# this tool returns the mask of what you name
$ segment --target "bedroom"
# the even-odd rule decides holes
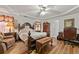
[[[0,5],[0,30],[1,34],[0,37],[1,35],[0,44],[0,53],[5,54],[29,54],[27,53],[33,54],[37,54],[41,53],[48,54],[75,54],[79,53],[79,46],[78,48],[79,40],[78,42],[79,36],[79,19],[78,21],[79,17],[79,6],[77,5]],[[69,31],[70,32],[66,31],[65,33],[65,29],[66,27]],[[33,48],[31,47],[32,45],[33,47]],[[71,30],[74,29],[73,31]],[[73,39],[74,37],[74,41]],[[68,35],[69,34],[71,35]]]

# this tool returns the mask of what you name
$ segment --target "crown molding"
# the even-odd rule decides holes
[[[55,17],[62,16],[69,13],[70,12],[71,12],[76,9],[79,8],[78,4],[77,6],[76,6],[71,9],[67,10],[67,11],[62,13],[58,15],[53,16],[46,19],[50,19]]]
[[[18,16],[22,16],[22,17],[26,16],[25,19],[26,17],[30,19],[30,18],[33,19],[37,19],[39,18],[38,17],[31,16],[24,13],[22,14],[14,12],[16,11],[14,10],[10,7],[7,5],[7,7],[12,13],[11,14]],[[70,12],[71,12],[76,9],[79,8],[78,4],[77,6],[74,7],[68,10],[67,11],[57,15],[46,18],[40,18],[38,19],[49,19],[61,16],[68,14]]]

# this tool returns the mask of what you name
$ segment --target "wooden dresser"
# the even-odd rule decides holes
[[[47,32],[47,36],[50,36],[50,23],[46,22],[44,22],[43,25],[43,32]]]
[[[64,39],[69,39],[67,40],[76,39],[77,31],[77,29],[72,27],[73,28],[64,28]]]

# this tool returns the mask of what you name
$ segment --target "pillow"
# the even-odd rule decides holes
[[[36,31],[32,29],[28,30],[31,32],[35,32]]]
[[[20,36],[21,40],[25,42],[28,38],[28,34],[27,33],[24,33],[20,34]]]
[[[30,27],[29,26],[25,26],[26,33],[27,32],[29,32],[30,31]]]
[[[27,32],[26,31],[25,27],[24,29],[21,29],[19,33],[19,34]]]

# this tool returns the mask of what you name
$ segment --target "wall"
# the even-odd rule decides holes
[[[56,37],[58,35],[59,29],[59,21],[57,19],[56,21],[50,20],[43,20],[45,19],[39,21],[41,21],[41,31],[43,31],[43,23],[44,21],[48,21],[50,24],[50,35],[52,38],[52,36]],[[25,22],[29,22],[32,26],[33,24],[37,19],[34,19],[26,18],[18,17],[16,18],[17,22],[18,23],[23,24]]]
[[[21,25],[26,22],[29,22],[32,26],[36,20],[39,20],[39,19],[34,19],[25,17],[21,17],[17,16],[19,17],[15,17],[15,19],[17,22],[18,23],[22,24]],[[44,20],[41,20],[40,19],[41,24],[41,31],[43,31],[43,25],[42,27]]]
[[[72,14],[74,15],[69,15],[60,17],[59,24],[59,31],[63,31],[64,27],[64,20],[69,19],[70,19],[74,18],[75,20],[75,27],[78,29],[79,29],[79,15],[78,17],[79,14]],[[79,33],[79,31],[77,29],[77,33]]]
[[[51,24],[52,27],[51,30],[52,33],[51,36],[57,37],[58,33],[59,32],[63,31],[64,27],[64,20],[69,19],[70,19],[74,18],[75,20],[75,27],[78,29],[79,29],[79,14],[78,12],[77,14],[69,15],[62,16],[53,18],[49,20]],[[77,29],[77,33],[79,33],[79,30],[78,31]],[[57,22],[56,23],[56,21],[57,21]]]
[[[50,22],[50,35],[56,37],[57,37],[58,33],[58,32],[63,31],[64,27],[64,21],[65,19],[69,19],[74,18],[75,20],[75,27],[79,29],[79,13],[71,15],[68,15],[62,16],[49,19],[48,20],[49,24]],[[26,22],[28,22],[32,24],[32,26],[35,21],[36,20],[38,19],[33,19],[21,16],[18,16],[14,15],[16,23],[18,23],[22,24]],[[43,25],[43,22],[46,20],[41,20],[41,24]],[[0,13],[2,15],[3,14],[8,15],[5,13]],[[43,30],[43,26],[42,25],[42,29],[41,32]],[[76,32],[79,33],[79,31]]]
[[[79,15],[78,17],[79,13],[76,14],[71,15],[67,15],[53,18],[52,19],[48,19],[48,21],[50,24],[50,35],[56,37],[57,37],[58,33],[58,32],[63,31],[64,27],[64,21],[65,19],[69,19],[74,18],[75,20],[75,27],[79,28]],[[21,17],[17,16],[19,17],[15,17],[18,23],[23,24],[24,22],[28,22],[32,24],[32,26],[35,21],[36,20],[38,19],[33,19]],[[43,25],[43,22],[47,20],[41,20],[41,24]],[[42,29],[41,32],[43,30],[43,26],[42,25]],[[76,32],[79,33],[79,31]]]
[[[50,36],[53,37],[57,37],[59,30],[59,20],[55,19],[49,19],[48,21],[50,24]]]

